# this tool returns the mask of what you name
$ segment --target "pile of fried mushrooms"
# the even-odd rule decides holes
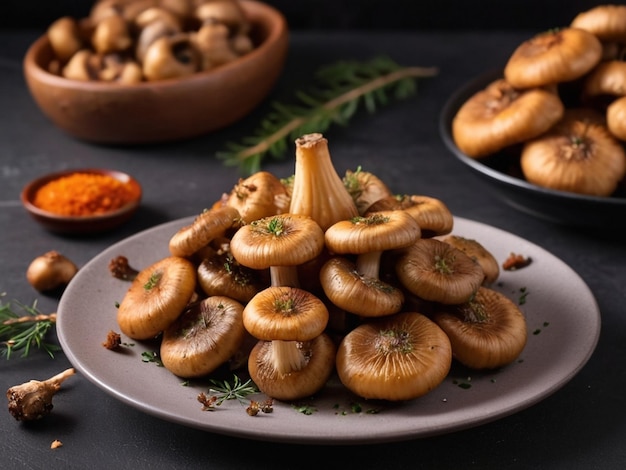
[[[399,401],[415,399],[438,387],[449,373],[453,359],[473,369],[497,369],[513,362],[524,349],[527,337],[525,317],[516,304],[490,286],[499,278],[499,263],[481,243],[452,233],[454,217],[442,201],[422,194],[396,196],[380,178],[364,170],[348,171],[340,178],[333,165],[326,139],[320,134],[308,134],[296,139],[295,173],[283,180],[264,170],[242,179],[226,194],[169,238],[168,256],[142,268],[119,303],[117,321],[123,335],[138,341],[161,337],[160,356],[165,367],[176,376],[187,378],[206,377],[222,367],[237,370],[243,367],[261,391],[273,399],[288,401],[309,397],[321,391],[335,371],[343,386],[363,398]]]
[[[130,84],[183,77],[228,63],[251,51],[255,47],[250,35],[251,26],[238,0],[100,0],[94,4],[88,16],[79,20],[71,17],[62,17],[49,26],[47,34],[55,59],[50,63],[49,71],[69,79],[88,81],[92,80]]]
[[[623,147],[626,137],[626,63],[623,58],[626,45],[626,5],[602,5],[578,14],[568,27],[545,32],[525,41],[513,52],[505,66],[503,75],[469,98],[458,111],[452,122],[452,136],[458,148],[471,158],[484,159],[506,150],[519,154],[521,170],[526,181],[546,188],[593,196],[611,196],[624,183],[626,172],[626,154]]]

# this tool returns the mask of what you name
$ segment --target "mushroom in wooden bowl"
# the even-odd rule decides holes
[[[26,82],[35,101],[45,115],[57,126],[74,137],[100,144],[138,144],[171,141],[199,136],[231,125],[252,111],[269,93],[282,71],[288,48],[288,28],[284,16],[273,7],[253,0],[221,0],[214,2],[197,2],[199,6],[184,12],[176,12],[165,7],[172,2],[101,1],[94,5],[89,17],[78,20],[63,18],[56,21],[27,51],[23,64]],[[208,5],[222,5],[224,12],[209,9]],[[67,28],[59,34],[55,28],[59,26]],[[231,22],[234,11],[239,22]]]

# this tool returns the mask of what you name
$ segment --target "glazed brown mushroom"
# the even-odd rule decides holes
[[[626,5],[606,4],[608,5],[601,5],[580,13],[574,18],[570,25],[571,27],[576,28],[583,29],[595,35],[601,41],[607,43],[613,43],[626,44]]]
[[[603,49],[599,39],[593,34],[583,29],[571,28],[564,28],[539,34],[523,42],[511,55],[504,69],[504,77],[513,87],[522,89],[547,86],[571,81],[581,77],[595,67],[601,59],[603,54]]]
[[[576,118],[567,117],[546,134],[528,142],[523,146],[520,162],[523,174],[529,182],[547,188],[581,194],[597,196],[609,196],[614,192],[626,173],[626,157],[623,147],[604,125]]]
[[[306,366],[298,370],[293,370],[287,374],[280,374],[272,364],[272,359],[275,355],[275,349],[276,341],[258,341],[251,351],[248,362],[248,370],[255,383],[261,391],[274,399],[288,401],[296,400],[312,396],[323,388],[333,372],[336,353],[336,346],[327,334],[323,333],[312,340],[300,343],[296,343],[298,351],[307,361]]]
[[[178,18],[168,11],[161,8],[152,7],[146,10],[137,16],[135,23],[135,28],[139,31],[137,36],[135,48],[135,57],[142,64],[144,60],[148,49],[158,38],[172,36],[182,32],[182,26]]]
[[[354,200],[357,208],[360,215],[364,215],[373,204],[382,199],[392,197],[393,193],[382,180],[372,173],[364,171],[360,168],[355,171],[347,170],[343,178],[344,185]],[[379,209],[383,211],[388,209]]]
[[[193,37],[195,43],[202,56],[202,70],[209,70],[213,68],[233,61],[237,59],[239,55],[233,48],[230,40],[228,27],[223,24],[209,22],[201,27]]]
[[[239,349],[243,344],[246,333],[243,324],[243,305],[235,300],[224,296],[211,296],[187,308],[163,333],[163,337],[160,348],[160,357],[165,368],[179,377],[190,378],[207,375],[229,360]]]
[[[611,134],[622,141],[626,141],[626,97],[622,97],[615,100],[608,106],[606,116],[606,123]]]
[[[594,105],[600,108],[604,107],[616,98],[626,95],[626,62],[619,60],[610,60],[603,62],[596,67],[586,76],[582,86],[582,98],[584,102]]]
[[[77,21],[73,18],[65,16],[55,21],[48,27],[47,35],[56,58],[58,58],[64,65],[73,55],[84,47],[82,35]]]
[[[114,52],[122,52],[128,50],[132,45],[132,40],[127,23],[123,17],[119,15],[112,15],[104,18],[96,25],[91,38],[91,42],[94,50],[99,53],[104,54]]]
[[[204,293],[209,296],[220,295],[227,296],[243,303],[247,303],[258,292],[266,287],[262,280],[259,272],[246,267],[237,262],[230,252],[219,252],[212,250],[211,254],[204,256],[197,269],[197,273],[198,283]]]
[[[464,304],[456,306],[450,306],[434,314],[433,319],[447,335],[451,343],[453,357],[466,366],[475,369],[493,369],[507,365],[514,361],[520,354],[525,346],[527,338],[526,320],[522,312],[512,301],[502,294],[492,289],[481,287],[470,301]]]
[[[484,273],[480,265],[460,250],[440,240],[432,238],[418,240],[399,257],[395,265],[398,278],[404,287],[415,295],[425,300],[446,304],[458,304],[468,301],[471,297],[477,291],[484,279]]]
[[[187,33],[180,33],[170,36],[166,36],[160,37],[150,44],[145,53],[143,60],[143,73],[146,79],[150,81],[162,80],[183,77],[191,75],[199,71],[202,65],[202,58],[200,53],[195,46]]]
[[[384,210],[403,210],[410,214],[416,221],[421,229],[421,238],[428,238],[445,235],[452,231],[454,223],[453,215],[445,203],[438,198],[422,195],[402,195],[387,197],[379,200],[370,207],[370,211],[374,212]]]
[[[96,79],[98,74],[94,65],[93,54],[89,49],[81,49],[72,56],[64,67],[62,68],[61,73],[63,77],[73,80],[88,81]]]
[[[245,34],[249,32],[250,25],[243,9],[237,0],[214,0],[202,2],[198,5],[194,13],[195,18],[202,23],[218,23],[226,25],[229,29],[230,35]]]
[[[243,321],[246,330],[260,341],[251,351],[248,363],[251,377],[262,392],[276,399],[291,400],[308,396],[322,388],[333,370],[335,347],[324,331],[328,322],[328,311],[324,303],[311,293],[295,287],[281,286],[272,286],[258,293],[244,308]]]
[[[445,378],[450,370],[452,358],[451,347],[448,337],[436,324],[420,313],[412,312],[404,312],[368,322],[358,326],[344,337],[337,350],[336,364],[337,372],[341,381],[350,391],[364,398],[394,401],[411,400],[424,395],[437,387]]]
[[[500,273],[499,263],[491,252],[484,247],[479,241],[458,235],[449,235],[441,240],[460,250],[470,257],[480,265],[484,273],[483,285],[490,285],[496,282]]]
[[[251,175],[244,179],[240,179],[230,192],[222,198],[221,203],[233,207],[237,209],[244,223],[248,223],[263,218],[288,212],[290,200],[286,189],[280,179],[270,172],[264,171],[260,171]]]
[[[333,304],[351,313],[368,317],[389,315],[401,310],[404,297],[401,290],[380,279],[380,265],[382,252],[408,247],[420,237],[420,228],[410,215],[402,211],[388,211],[373,214],[367,217],[357,217],[347,221],[340,221],[330,227],[325,234],[326,246],[331,253],[342,255],[352,254],[357,256],[355,263],[345,258],[332,258],[323,265],[320,271],[321,284],[325,294]]]
[[[298,273],[298,266],[314,259],[321,254],[324,248],[324,233],[316,222],[308,216],[293,214],[282,214],[274,216],[267,217],[254,221],[241,227],[232,237],[230,247],[232,254],[239,263],[253,269],[270,269],[271,286],[299,286]]]
[[[514,145],[536,137],[544,133],[563,117],[564,105],[557,94],[542,88],[523,90],[517,89],[504,79],[498,79],[468,99],[459,109],[452,122],[452,133],[454,142],[461,151],[472,158],[482,158]]]
[[[117,321],[121,331],[129,337],[138,340],[149,339],[154,337],[169,327],[183,311],[194,293],[196,285],[196,268],[188,259],[172,256],[160,260],[140,271],[137,275],[120,303],[117,313]]]
[[[296,140],[296,159],[289,213],[309,215],[325,230],[336,222],[349,219],[359,215],[354,201],[338,175],[332,162],[327,140],[319,133],[304,135]]]
[[[189,257],[218,237],[222,236],[229,230],[239,226],[240,220],[238,211],[231,207],[225,206],[204,211],[196,217],[190,225],[181,228],[172,236],[169,242],[169,251],[174,256],[185,257]]]

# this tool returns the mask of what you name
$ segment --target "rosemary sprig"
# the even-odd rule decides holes
[[[217,156],[228,166],[238,166],[243,174],[252,174],[260,169],[263,158],[267,155],[279,159],[287,152],[289,144],[302,135],[315,132],[323,133],[333,124],[346,125],[355,114],[362,103],[368,112],[374,113],[379,106],[388,104],[390,95],[399,100],[407,98],[417,92],[416,79],[435,76],[439,71],[433,67],[403,67],[386,57],[377,57],[367,62],[343,61],[322,67],[316,74],[316,83],[310,92],[296,92],[297,104],[272,103],[273,110],[263,119],[253,136],[245,138],[239,143],[227,143],[225,151],[218,152]]]
[[[33,302],[32,306],[28,306],[15,301],[6,303],[0,302],[0,326],[1,354],[9,358],[14,351],[22,351],[22,357],[28,356],[32,346],[44,350],[50,357],[54,358],[54,352],[59,351],[60,347],[45,341],[48,332],[56,321],[56,314],[46,315],[37,310],[37,301]],[[20,313],[16,312],[13,305],[19,307]],[[0,298],[4,297],[7,293],[0,293]]]
[[[242,404],[248,395],[258,393],[258,390],[250,378],[244,382],[236,375],[233,375],[233,381],[232,383],[227,380],[220,381],[215,379],[210,379],[211,386],[208,391],[216,398],[215,405],[220,406],[224,401],[236,399]]]

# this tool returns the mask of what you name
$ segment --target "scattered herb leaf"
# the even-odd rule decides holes
[[[153,363],[157,365],[159,367],[163,367],[163,364],[157,352],[153,351],[144,351],[141,356],[142,356],[142,361],[146,363]]]

